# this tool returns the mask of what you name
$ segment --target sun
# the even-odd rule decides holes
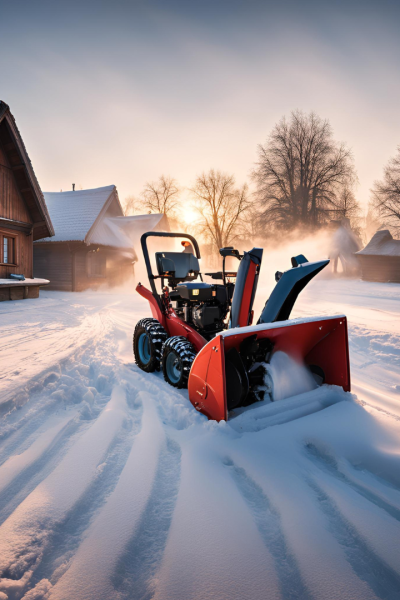
[[[189,206],[189,207],[184,208],[182,211],[182,218],[185,224],[188,225],[192,224],[197,222],[199,217],[198,212],[193,208]]]

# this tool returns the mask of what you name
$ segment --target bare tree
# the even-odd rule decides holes
[[[334,207],[329,211],[333,218],[347,218],[351,221],[360,218],[361,209],[359,204],[355,197],[354,193],[348,186],[344,186],[338,193],[334,203]]]
[[[252,201],[245,213],[245,218],[241,219],[241,223],[238,232],[240,234],[240,238],[248,244],[255,244],[257,240],[266,240],[268,236],[265,220],[262,209],[260,208],[259,203],[253,195],[252,197]]]
[[[138,213],[140,210],[141,203],[139,199],[132,195],[131,195],[127,197],[126,196],[124,203],[124,215],[127,216],[133,215]]]
[[[141,195],[142,199],[141,203],[146,212],[163,213],[168,216],[172,216],[179,202],[178,197],[179,199],[180,190],[175,179],[161,175],[156,182],[146,183],[145,187]]]
[[[394,158],[390,159],[384,170],[384,175],[382,181],[376,181],[372,190],[372,202],[373,206],[377,211],[380,218],[384,220],[387,224],[395,230],[400,232],[400,145],[397,150],[397,154]]]
[[[195,185],[190,191],[195,201],[196,208],[200,215],[199,229],[218,248],[228,246],[239,236],[243,218],[250,205],[248,194],[248,189],[246,184],[240,188],[236,188],[234,176],[211,169],[208,173],[204,173],[197,177]]]
[[[313,113],[306,115],[300,111],[293,111],[289,120],[284,117],[273,129],[266,143],[258,147],[258,161],[252,173],[252,178],[256,185],[258,198],[263,206],[266,219],[272,224],[289,229],[299,226],[308,227],[315,227],[327,220],[327,211],[335,209],[339,193],[344,187],[351,188],[356,178],[351,153],[344,144],[339,144],[334,141],[331,126],[327,120],[323,120]]]

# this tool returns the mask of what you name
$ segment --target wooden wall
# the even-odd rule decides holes
[[[21,196],[16,183],[14,175],[9,166],[7,158],[4,152],[0,145],[0,218],[9,219],[29,224],[31,224],[32,220],[24,201]],[[9,266],[0,264],[0,279],[7,278],[10,273],[21,273],[30,279],[33,275],[33,254],[32,245],[33,241],[32,234],[27,235],[27,231],[19,231],[13,228],[9,228],[5,225],[0,225],[0,234],[6,235],[8,234],[15,237],[15,243],[16,265]]]
[[[33,245],[32,235],[26,235],[26,233],[2,227],[0,227],[0,242],[3,240],[2,236],[7,234],[15,238],[16,262],[16,267],[14,264],[8,265],[0,264],[0,279],[8,278],[10,273],[15,273],[22,274],[27,278],[33,278],[33,266],[32,243]]]
[[[59,244],[43,243],[42,245],[34,244],[33,249],[33,261],[34,265],[33,269],[34,277],[47,279],[50,280],[50,285],[45,289],[67,291],[72,291],[72,256],[67,244]]]
[[[24,201],[21,196],[16,183],[14,175],[11,169],[4,151],[0,145],[0,217],[29,223],[33,222]]]
[[[357,257],[361,266],[362,276],[362,280],[366,281],[387,282],[391,282],[400,283],[400,256],[390,256],[366,255],[358,254]]]
[[[107,267],[105,277],[89,277],[87,270],[87,254],[93,248],[82,243],[50,242],[48,243],[35,243],[33,252],[34,260],[34,277],[49,279],[51,284],[46,289],[65,291],[73,291],[73,278],[75,278],[75,291],[83,291],[88,288],[95,289],[103,285],[113,286],[121,284],[133,275],[133,267],[130,260],[126,260],[123,252],[110,248],[100,248],[99,252],[105,254]]]

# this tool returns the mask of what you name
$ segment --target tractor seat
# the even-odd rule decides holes
[[[160,276],[177,281],[191,280],[196,279],[200,271],[199,261],[192,253],[174,252],[156,252],[156,262],[158,273]]]

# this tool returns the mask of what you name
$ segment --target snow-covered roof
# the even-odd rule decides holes
[[[169,223],[167,217],[163,214],[147,214],[143,215],[112,217],[107,217],[103,219],[95,226],[87,237],[86,243],[100,244],[117,247],[125,249],[133,249],[137,256],[141,254],[140,239],[143,233],[150,231],[169,231]]]
[[[63,192],[43,192],[49,213],[55,230],[55,235],[51,238],[43,238],[40,242],[87,241],[86,237],[95,224],[97,219],[101,219],[101,216],[106,216],[107,208],[114,199],[118,207],[117,214],[123,215],[122,209],[119,203],[117,191],[114,185],[92,189]]]
[[[140,251],[140,239],[143,233],[151,231],[168,231],[170,230],[168,218],[163,214],[146,214],[144,215],[138,215],[108,219],[110,221],[115,225],[119,227],[130,240],[134,248],[138,251]]]
[[[394,240],[389,230],[378,230],[374,235],[370,241],[363,250],[361,250],[355,254],[363,255],[392,256],[396,256],[400,257],[400,240]]]

